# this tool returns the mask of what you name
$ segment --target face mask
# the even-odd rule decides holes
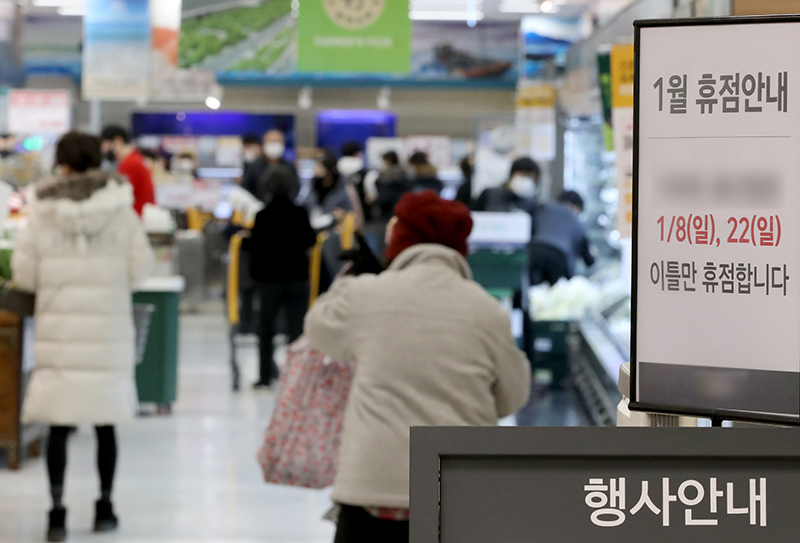
[[[515,175],[512,179],[510,188],[512,192],[522,199],[529,199],[535,197],[537,192],[536,182],[531,177],[520,175]]]
[[[270,142],[265,144],[264,149],[265,155],[269,158],[274,160],[277,159],[282,158],[285,152],[285,144],[278,142]]]
[[[244,162],[248,163],[253,162],[257,159],[259,155],[259,151],[248,150],[244,152]]]
[[[193,170],[194,166],[194,164],[192,160],[181,160],[179,164],[180,169],[183,171],[189,171]]]
[[[114,152],[113,151],[109,151],[105,153],[104,158],[107,162],[111,162],[112,163],[116,162],[116,156]]]

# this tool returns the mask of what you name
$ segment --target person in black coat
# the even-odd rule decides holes
[[[305,209],[294,204],[291,198],[292,180],[285,170],[277,169],[267,175],[265,183],[272,197],[265,208],[257,214],[251,236],[247,241],[245,249],[251,254],[250,272],[257,283],[260,297],[260,318],[259,327],[260,349],[260,377],[255,387],[268,387],[278,376],[278,369],[274,359],[273,339],[275,334],[277,316],[281,310],[285,310],[289,343],[294,341],[302,335],[304,318],[309,304],[309,263],[308,250],[316,243],[316,235],[310,224],[308,213]]]
[[[300,192],[300,184],[296,168],[293,164],[284,158],[286,152],[285,135],[279,130],[269,130],[264,137],[264,154],[249,165],[242,178],[241,186],[259,199],[265,202],[270,198],[267,179],[275,169],[281,169],[289,172],[289,199],[294,200]]]
[[[418,151],[412,154],[408,161],[409,165],[413,172],[413,184],[415,192],[420,192],[426,190],[433,190],[439,195],[444,188],[444,184],[438,177],[438,173],[435,167],[429,161],[428,155],[424,152]]]

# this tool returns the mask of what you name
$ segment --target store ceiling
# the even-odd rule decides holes
[[[563,17],[578,17],[584,14],[592,5],[597,4],[599,0],[411,0],[411,16],[419,20],[457,20],[466,21],[475,19],[487,21],[517,19],[526,14],[539,14]],[[28,15],[41,16],[52,15],[78,16],[83,12],[84,0],[27,0]],[[236,1],[244,5],[257,5],[260,0],[183,0],[184,11],[224,4],[229,6]]]
[[[411,0],[411,14],[414,19],[425,19],[440,20],[444,19],[459,20],[470,20],[474,18],[485,21],[517,19],[526,15],[548,15],[561,17],[574,18],[580,17],[598,1],[596,0]]]

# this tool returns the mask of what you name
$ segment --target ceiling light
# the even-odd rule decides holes
[[[461,9],[468,9],[470,5],[481,6],[484,2],[484,0],[411,0],[411,10],[426,9],[440,9],[444,8]]]
[[[566,2],[563,0],[545,0],[541,2],[534,0],[503,0],[498,9],[502,13],[529,13],[533,14],[540,13],[554,13],[559,11],[559,7]]]
[[[206,100],[205,103],[207,107],[213,110],[217,110],[220,109],[221,105],[221,101],[217,98],[213,96],[209,96]]]
[[[485,16],[482,11],[471,11],[419,10],[412,10],[409,15],[412,20],[443,21],[479,21],[483,20]]]
[[[64,16],[84,16],[85,10],[83,6],[63,6],[58,8],[58,14]]]
[[[84,7],[84,0],[33,0],[33,5],[39,7],[62,7],[66,6],[73,7]]]

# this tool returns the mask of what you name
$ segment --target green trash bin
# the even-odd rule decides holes
[[[136,368],[136,378],[139,402],[144,403],[156,403],[159,414],[168,414],[177,397],[177,380],[179,333],[179,308],[180,296],[185,284],[181,277],[151,278],[133,294],[134,304],[152,305],[155,309],[151,317],[150,328],[142,361]]]
[[[533,321],[534,353],[533,359],[535,372],[544,371],[550,374],[550,389],[562,390],[565,379],[570,375],[568,339],[571,332],[571,321]]]
[[[474,280],[482,286],[491,294],[500,300],[508,297],[517,298],[523,314],[523,336],[519,338],[520,346],[532,360],[533,356],[528,303],[529,268],[529,256],[527,250],[504,251],[490,250],[475,250],[468,255],[468,261],[473,273]]]
[[[485,250],[479,250],[469,254],[468,259],[475,281],[487,289],[511,289],[516,292],[520,292],[524,287],[527,291],[528,277],[528,255],[526,251],[518,251],[508,252]]]

